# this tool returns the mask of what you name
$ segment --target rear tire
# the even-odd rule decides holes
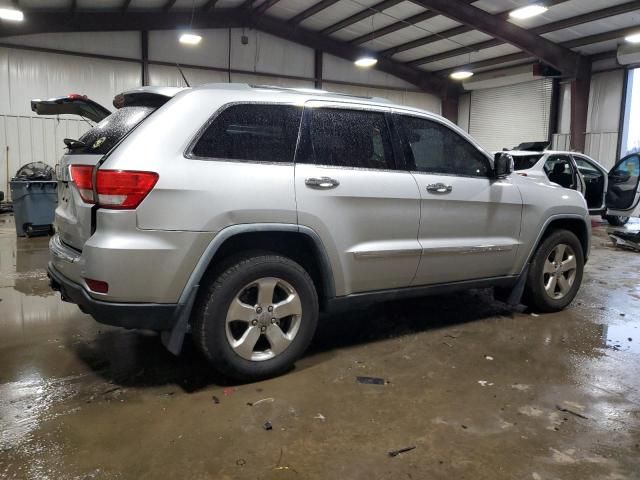
[[[610,225],[619,227],[623,226],[627,224],[629,220],[629,217],[620,216],[608,215],[603,216],[603,217]]]
[[[567,230],[556,230],[543,240],[534,254],[528,273],[524,297],[526,305],[540,312],[554,312],[562,310],[573,301],[579,289],[582,280],[584,268],[584,255],[581,243],[575,234]]]
[[[312,279],[300,265],[285,257],[267,254],[254,254],[234,261],[216,277],[204,284],[194,309],[193,324],[193,337],[197,347],[214,368],[225,375],[241,381],[253,381],[278,375],[287,371],[304,352],[313,338],[317,324],[319,307],[317,293]]]

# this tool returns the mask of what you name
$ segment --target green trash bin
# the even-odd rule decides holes
[[[11,197],[13,204],[16,232],[18,236],[31,236],[41,234],[50,234],[53,230],[54,214],[57,203],[57,182],[50,166],[37,161],[35,164],[28,164],[21,168],[16,176],[10,181]]]

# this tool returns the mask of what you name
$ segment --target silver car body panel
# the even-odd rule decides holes
[[[313,108],[325,105],[369,109],[423,116],[445,124],[482,151],[478,144],[461,129],[438,116],[421,110],[395,106],[387,102],[314,92],[224,84],[177,90],[174,97],[147,118],[102,159],[101,169],[156,171],[160,176],[154,188],[135,211],[96,209],[92,232],[91,206],[82,203],[79,197],[56,217],[60,234],[52,245],[52,262],[57,270],[86,288],[83,277],[109,282],[109,294],[88,293],[102,301],[186,304],[220,245],[240,232],[295,231],[311,236],[322,255],[331,296],[475,279],[519,275],[548,220],[562,215],[589,220],[583,197],[576,192],[513,175],[504,179],[435,176],[408,172],[302,164],[231,161],[223,159],[189,158],[189,148],[203,127],[227,105],[235,103],[271,103]],[[437,177],[452,184],[452,194],[435,199],[426,195],[425,184]],[[339,187],[327,190],[314,189],[304,184],[307,178],[325,176],[339,180]],[[63,159],[63,165],[97,162],[95,157],[75,155]],[[70,182],[70,194],[78,194]],[[483,152],[492,166],[493,159]]]

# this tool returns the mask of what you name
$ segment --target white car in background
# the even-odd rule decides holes
[[[630,218],[640,216],[640,193],[638,187],[640,176],[640,157],[638,153],[630,154],[618,161],[610,171],[588,156],[577,152],[521,150],[509,151],[514,160],[514,170],[520,175],[541,181],[554,183],[566,188],[576,190],[582,193],[587,203],[591,215],[600,215],[614,226],[624,226]]]

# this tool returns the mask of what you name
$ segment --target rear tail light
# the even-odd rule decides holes
[[[154,172],[110,170],[98,170],[96,180],[96,188],[98,204],[103,208],[114,209],[135,209],[149,193],[155,185],[158,179],[158,174]]]
[[[84,202],[94,204],[93,185],[93,173],[94,167],[85,165],[73,165],[70,167],[71,177],[72,181],[75,183],[81,197]]]
[[[112,209],[135,209],[155,186],[159,177],[155,172],[117,170],[98,170],[95,179],[95,192],[98,198],[94,197],[93,166],[73,165],[71,169],[71,178],[75,183],[84,203],[97,203],[101,208]]]

